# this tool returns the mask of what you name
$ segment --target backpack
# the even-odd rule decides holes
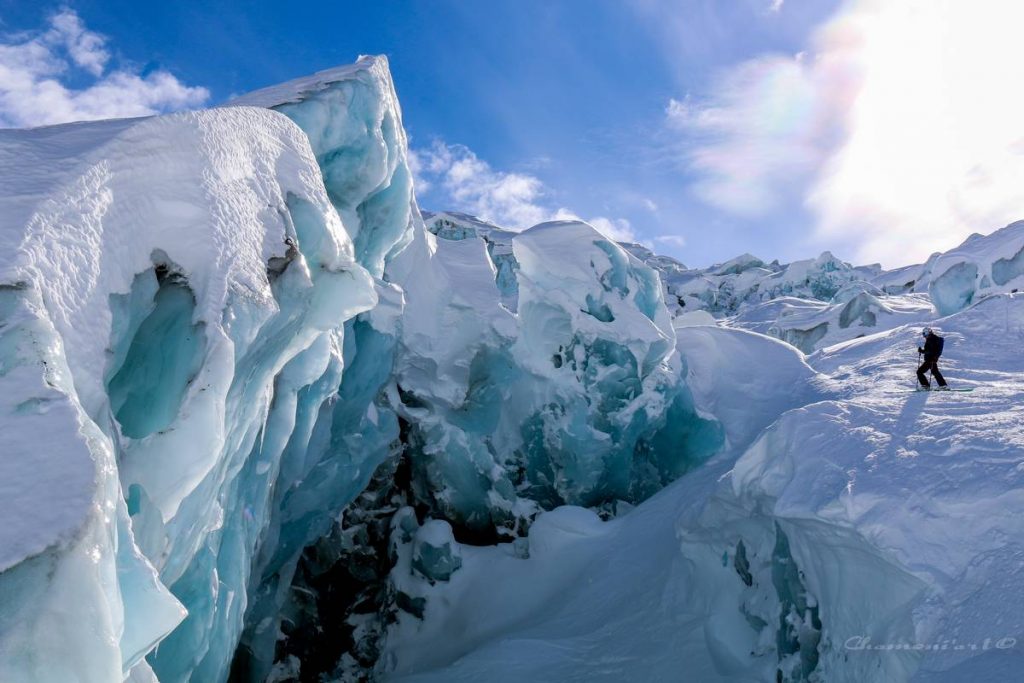
[[[944,337],[938,336],[939,335],[934,335],[937,341],[937,353],[941,356],[944,346]]]

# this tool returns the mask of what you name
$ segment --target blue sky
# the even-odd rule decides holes
[[[1024,109],[1000,96],[1000,84],[1018,77],[1002,54],[983,55],[995,81],[978,94],[1008,112],[996,135],[964,135],[965,127],[987,123],[978,108],[950,109],[954,90],[976,81],[968,63],[961,83],[938,77],[912,96],[891,73],[915,80],[953,47],[973,48],[1007,17],[992,16],[959,44],[946,35],[966,22],[949,1],[894,0],[885,11],[869,0],[623,0],[276,3],[83,1],[60,4],[0,1],[0,124],[35,125],[77,118],[140,114],[215,104],[237,94],[353,60],[361,53],[388,55],[416,159],[423,208],[465,210],[519,228],[554,216],[577,215],[618,236],[645,242],[692,265],[706,265],[745,252],[786,261],[815,255],[826,247],[846,259],[900,265],[954,245],[971,231],[989,232],[1019,211],[1015,189],[999,184],[1017,172],[1013,116]],[[945,145],[951,128],[965,141],[940,154],[929,148]],[[941,123],[922,125],[939,106]],[[905,196],[894,189],[914,178]],[[977,164],[984,163],[980,191]],[[42,87],[52,80],[62,91]]]

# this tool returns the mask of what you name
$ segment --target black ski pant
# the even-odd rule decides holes
[[[939,386],[946,386],[946,383],[937,365],[937,358],[933,359],[926,358],[917,371],[917,375],[922,386],[929,388],[930,384],[924,373],[930,371]]]

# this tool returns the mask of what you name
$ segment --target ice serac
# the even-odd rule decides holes
[[[720,436],[716,424],[697,415],[682,377],[683,366],[675,350],[675,336],[657,273],[583,222],[554,222],[537,226],[517,236],[512,247],[520,265],[519,338],[513,350],[529,372],[554,390],[558,409],[543,408],[532,415],[523,433],[527,441],[528,468],[543,474],[567,502],[586,505],[611,496],[634,501],[643,499],[718,449]],[[534,461],[532,449],[539,449],[542,459]]]
[[[1007,292],[1015,292],[1024,287],[1024,221],[1019,221],[985,236],[974,234],[957,248],[942,254],[931,263],[928,289],[939,315],[947,315],[957,312],[989,295]]]
[[[1018,221],[986,235],[973,234],[957,247],[946,252],[932,254],[926,262],[880,273],[870,280],[888,294],[927,293],[939,315],[950,315],[992,295],[1017,292],[1024,287],[1024,221]]]
[[[391,275],[406,288],[407,304],[396,370],[397,409],[409,426],[408,447],[413,466],[428,483],[434,512],[466,528],[515,535],[517,527],[537,510],[566,502],[590,504],[644,498],[717,449],[721,438],[714,424],[693,410],[674,348],[674,334],[656,273],[583,222],[543,223],[512,238],[518,286],[518,315],[505,308],[483,238],[451,240],[423,233],[396,260]]]
[[[879,265],[854,267],[825,252],[817,258],[781,264],[777,261],[768,263],[750,254],[743,254],[720,264],[701,269],[689,269],[673,259],[655,254],[641,245],[624,245],[629,251],[659,272],[665,292],[666,303],[678,326],[704,320],[710,315],[725,325],[741,327],[777,337],[808,353],[833,343],[895,326],[931,307],[930,299],[909,293],[926,291],[927,279],[920,271],[925,266],[915,266],[906,273],[883,274]],[[903,299],[892,297],[882,301],[880,296],[909,294]]]
[[[296,432],[306,436],[302,439],[289,438],[287,461],[282,468],[250,582],[250,602],[235,674],[257,680],[268,676],[280,648],[296,661],[296,648],[306,648],[301,632],[303,618],[294,607],[282,633],[282,616],[295,600],[293,591],[306,590],[310,563],[303,564],[303,552],[337,529],[338,514],[367,486],[374,472],[384,461],[396,457],[399,447],[399,419],[388,398],[407,295],[385,275],[388,264],[425,230],[413,198],[406,137],[392,80],[385,57],[362,57],[353,65],[329,70],[249,94],[230,102],[231,106],[258,106],[274,109],[294,121],[308,137],[328,196],[353,242],[355,259],[372,275],[379,302],[375,308],[346,322],[338,346],[342,360],[321,377],[314,393],[300,407]],[[308,618],[317,619],[315,606]],[[326,653],[319,658],[332,665]]]
[[[930,298],[925,294],[884,295],[878,288],[864,281],[854,281],[845,286],[828,302],[787,296],[749,306],[726,320],[726,324],[770,335],[786,342],[807,353],[844,341],[880,332],[914,321],[925,321],[932,317],[933,309]]]
[[[0,564],[0,679],[15,681],[116,681],[139,664],[142,657],[184,617],[184,610],[157,578],[155,570],[136,548],[118,481],[112,440],[81,410],[56,330],[46,314],[39,289],[24,281],[0,286],[0,352],[4,361],[0,375],[0,436],[4,449],[0,464]]]
[[[516,310],[518,299],[518,283],[516,275],[519,267],[512,249],[512,240],[515,233],[470,215],[459,212],[450,212],[434,213],[424,211],[422,214],[427,230],[441,239],[455,241],[473,238],[481,238],[487,246],[487,254],[495,270],[495,281],[501,295],[503,304],[512,311]]]
[[[399,105],[386,58],[382,56],[362,56],[355,64],[331,69],[242,96],[231,101],[229,106],[254,106],[271,108],[291,118],[306,133],[322,173],[323,182],[353,241],[357,259],[375,277],[381,277],[386,263],[412,239],[412,175],[407,162],[408,148]]]
[[[669,308],[675,315],[696,310],[705,310],[721,318],[739,313],[746,307],[784,297],[796,297],[809,300],[828,301],[845,286],[859,280],[866,280],[878,275],[882,271],[878,265],[855,267],[838,259],[829,252],[824,252],[817,258],[781,264],[777,261],[766,263],[753,255],[745,254],[705,269],[688,269],[673,259],[657,255],[637,245],[630,245],[630,250],[661,274]]]
[[[0,609],[0,679],[24,681],[108,681],[121,679],[220,680],[226,676],[240,632],[254,552],[260,546],[278,473],[308,435],[295,428],[312,402],[323,401],[338,388],[321,389],[319,380],[341,370],[342,323],[377,303],[372,277],[355,260],[352,243],[326,193],[306,135],[284,116],[251,107],[0,133],[0,154],[3,158],[2,290],[5,399],[0,424],[13,451],[3,461],[3,519],[26,521],[5,527]]]
[[[542,556],[546,540],[587,535],[602,528],[593,510],[537,514],[566,503],[621,513],[717,452],[726,441],[721,425],[697,408],[686,383],[686,366],[675,347],[675,337],[657,273],[584,222],[554,222],[536,226],[512,237],[519,296],[516,317],[501,306],[493,265],[487,261],[486,241],[474,235],[445,239],[446,229],[416,240],[393,264],[398,281],[411,283],[396,374],[403,418],[408,424],[407,452],[413,472],[427,485],[426,520],[408,508],[396,515],[387,549],[394,561],[388,582],[398,599],[376,669],[384,675],[434,666],[449,653],[478,643],[477,628],[459,628],[460,636],[443,645],[444,633],[468,613],[446,609],[461,594],[470,602],[512,579],[515,563],[487,581],[479,572],[481,553],[521,558]],[[459,557],[458,568],[439,577],[417,570],[418,540],[439,518],[451,522],[456,532],[445,557]],[[544,603],[553,594],[538,583],[535,594],[515,593],[493,616],[500,622],[516,620],[524,611]],[[460,273],[459,278],[433,280],[426,273]],[[493,548],[477,549],[463,544],[507,541]],[[564,565],[571,569],[589,561],[583,554]],[[427,654],[412,657],[406,648]],[[481,633],[492,628],[484,618]]]

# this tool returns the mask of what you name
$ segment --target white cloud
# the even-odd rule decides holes
[[[628,219],[597,216],[587,219],[564,207],[554,207],[548,202],[551,194],[540,179],[530,174],[498,171],[464,145],[449,145],[437,139],[429,147],[410,150],[409,160],[418,196],[433,193],[444,204],[436,208],[462,211],[504,227],[519,230],[550,220],[584,220],[607,236],[617,241],[635,242],[639,240]]]
[[[1024,215],[1024,90],[1024,62],[1017,53],[1019,27],[1024,24],[1024,5],[987,0],[968,4],[955,0],[850,0],[814,36],[807,56],[766,55],[746,62],[727,73],[707,101],[672,100],[665,109],[668,125],[686,140],[686,160],[701,178],[693,189],[708,203],[741,215],[757,216],[786,204],[786,193],[795,193],[817,216],[815,237],[823,244],[848,244],[857,259],[895,264],[924,259],[933,251],[950,248],[972,232],[988,232]]]
[[[1024,24],[1024,5],[990,0],[968,3],[946,0],[875,2],[861,1],[854,4],[820,34],[821,50],[860,75],[860,87],[846,115],[847,136],[810,194],[809,203],[820,214],[820,234],[829,239],[858,236],[862,259],[901,262],[924,259],[935,250],[951,248],[972,232],[986,233],[1024,216],[1024,97],[1024,63],[1019,56],[1019,27]]]
[[[413,177],[413,182],[416,193],[423,196],[433,188],[433,183],[426,177],[424,168],[425,162],[422,158],[422,153],[417,149],[410,147],[408,151],[407,160],[408,165]]]
[[[111,55],[105,48],[105,37],[86,29],[83,22],[73,11],[63,10],[51,18],[51,28],[43,37],[50,45],[63,46],[75,64],[95,77],[100,77]]]
[[[466,212],[503,226],[522,229],[550,219],[553,212],[541,202],[547,193],[542,183],[537,177],[527,174],[498,171],[482,160],[470,149],[462,145],[448,145],[437,139],[429,148],[416,150],[411,154],[415,185],[419,194],[433,190],[442,192],[450,206],[443,207]]]
[[[797,180],[809,178],[825,161],[837,131],[833,100],[820,97],[821,88],[831,86],[826,69],[821,72],[803,56],[766,55],[743,63],[726,74],[710,97],[698,103],[689,98],[682,100],[671,99],[665,109],[668,125],[684,137],[686,163],[700,178],[690,189],[706,203],[739,216],[754,217],[779,208]]]
[[[784,3],[784,0],[771,0],[769,7],[769,11],[775,13],[780,12]]]
[[[561,209],[555,218],[559,220],[580,220],[588,223],[608,238],[618,242],[640,243],[641,240],[632,227],[631,222],[624,218],[610,218],[602,216],[597,216],[585,219],[571,212]]]
[[[681,248],[686,246],[686,240],[682,235],[668,234],[655,236],[654,241],[656,243],[670,245]]]
[[[70,121],[148,115],[184,108],[200,106],[208,100],[210,94],[205,88],[186,86],[167,71],[157,70],[143,76],[125,67],[107,70],[112,57],[105,37],[88,29],[75,12],[65,9],[52,16],[45,30],[0,37],[0,127],[26,127],[61,123]],[[70,78],[83,78],[92,82],[78,89],[65,84]]]

